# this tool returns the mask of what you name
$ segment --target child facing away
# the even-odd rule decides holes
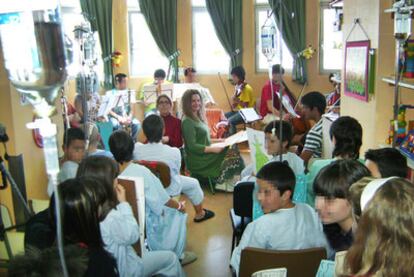
[[[85,155],[86,137],[82,129],[78,128],[70,128],[65,131],[62,146],[64,154],[60,162],[60,172],[58,173],[57,182],[60,183],[65,181],[76,176],[77,169],[79,164]],[[54,191],[53,184],[49,179],[48,185],[47,192],[50,197]]]
[[[113,255],[117,262],[120,276],[150,276],[157,275],[173,277],[178,276],[183,276],[182,268],[176,255],[170,251],[147,251],[142,254],[142,258],[137,255],[133,246],[139,239],[139,227],[134,215],[131,207],[126,200],[125,189],[117,183],[117,177],[119,173],[119,168],[117,163],[110,158],[99,156],[85,158],[81,163],[77,175],[95,179],[99,181],[99,186],[90,186],[90,189],[96,197],[101,212],[100,219],[100,229],[102,237],[106,250]]]
[[[265,215],[254,221],[246,227],[239,245],[234,249],[231,260],[231,266],[239,276],[239,269],[242,250],[247,247],[252,247],[276,250],[287,250],[306,249],[316,247],[324,247],[328,249],[328,245],[324,235],[322,225],[316,212],[309,205],[302,203],[296,204],[292,202],[292,198],[295,185],[295,176],[293,170],[285,163],[276,161],[267,164],[257,173],[257,182],[259,186],[258,197]]]
[[[375,149],[368,150],[365,154],[365,164],[370,171],[373,177],[378,178],[384,178],[391,177],[395,176],[403,178],[407,178],[408,171],[407,160],[397,149],[391,148],[383,148],[381,149]]]
[[[280,121],[276,120],[267,124],[264,129],[265,137],[265,144],[266,150],[268,155],[272,156],[271,161],[280,161],[280,156],[282,156],[282,160],[287,162],[292,169],[296,176],[303,174],[305,169],[303,160],[299,156],[292,152],[289,152],[289,148],[293,137],[293,131],[292,127],[290,123],[286,121],[282,121],[282,138],[283,136],[282,149],[280,142]],[[255,181],[253,170],[253,164],[249,165],[242,171],[241,176],[242,181]]]

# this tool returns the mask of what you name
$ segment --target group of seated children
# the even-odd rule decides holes
[[[414,203],[414,187],[407,179],[408,168],[406,158],[397,149],[389,148],[366,151],[365,161],[358,158],[362,142],[362,127],[356,119],[344,115],[332,123],[330,130],[330,136],[334,146],[332,159],[323,159],[313,160],[305,177],[306,182],[302,183],[295,182],[304,173],[303,161],[298,156],[288,158],[287,152],[292,138],[292,128],[288,122],[282,122],[283,142],[279,140],[279,121],[269,123],[264,129],[266,140],[266,151],[274,157],[254,175],[252,167],[248,166],[243,172],[244,181],[255,181],[255,189],[252,196],[253,202],[260,205],[261,214],[255,215],[256,208],[253,204],[253,222],[247,225],[239,245],[234,249],[231,260],[231,266],[238,275],[241,255],[244,248],[249,247],[278,250],[292,250],[319,247],[326,248],[328,260],[337,260],[337,271],[354,276],[409,276],[413,269],[412,263],[406,261],[407,265],[400,266],[396,255],[405,256],[414,246],[414,234],[409,230],[414,224],[414,217],[412,210]],[[302,100],[306,113],[312,113],[316,120],[322,113],[322,98],[315,93]],[[320,149],[320,128],[315,125],[311,134],[307,136],[304,151]],[[308,187],[306,203],[292,202],[295,190],[303,186]],[[336,253],[349,250],[344,261]],[[317,150],[306,156],[319,156],[321,152]]]

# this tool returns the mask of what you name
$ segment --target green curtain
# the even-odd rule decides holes
[[[294,61],[292,72],[292,76],[293,80],[299,83],[305,83],[307,80],[307,75],[306,60],[297,54],[306,48],[306,9],[305,0],[269,0],[269,3],[273,12],[278,28],[282,33],[283,39],[291,53]]]
[[[242,25],[243,21],[242,14],[242,0],[206,0],[206,6],[212,20],[218,38],[231,59],[231,68],[242,64]]]
[[[173,82],[178,82],[178,66],[177,43],[177,0],[139,0],[140,9],[159,48],[164,55],[170,59],[170,67],[173,71],[172,78]]]
[[[80,3],[82,11],[86,16],[90,22],[93,31],[97,31],[99,36],[102,53],[102,57],[104,62],[104,86],[107,90],[113,88],[113,72],[111,56],[113,51],[112,30],[112,0],[80,0]]]

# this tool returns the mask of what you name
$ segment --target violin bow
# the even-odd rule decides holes
[[[298,105],[299,104],[301,99],[303,96],[304,90],[306,87],[308,83],[306,82],[304,83],[299,96],[296,104],[294,108],[295,112],[296,110],[296,109]]]
[[[218,77],[220,81],[222,86],[225,93],[228,104],[230,107],[231,111],[233,111],[233,108],[231,104],[230,98],[229,98],[227,90],[223,81],[221,77],[221,75],[219,71],[218,73]]]

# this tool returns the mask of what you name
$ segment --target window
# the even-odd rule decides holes
[[[343,33],[340,25],[342,9],[337,9],[329,8],[329,5],[326,3],[321,3],[321,8],[320,12],[321,18],[320,54],[319,52],[320,62],[320,71],[324,73],[341,70],[343,62],[343,55],[342,51],[343,45],[342,38],[343,40]]]
[[[198,72],[203,73],[215,73],[220,72],[227,73],[230,67],[230,58],[229,56],[223,47],[217,36],[210,16],[206,7],[205,0],[192,0],[192,12],[193,28],[192,32],[193,46],[193,63]]]
[[[79,57],[80,57],[80,48],[75,38],[74,31],[75,27],[79,25],[85,21],[83,16],[81,13],[80,2],[77,0],[60,0],[61,8],[62,28],[64,33],[71,41],[73,45],[73,59],[72,64],[68,66],[67,70],[70,77],[75,77],[79,73],[81,69]],[[97,32],[95,32],[94,35],[96,43],[95,46],[97,61],[96,71],[97,71],[100,81],[103,81],[104,78],[102,54],[99,40],[99,36]]]
[[[140,10],[137,0],[128,0],[128,10],[129,32],[129,42],[130,64],[130,75],[133,76],[146,76],[144,77],[152,76],[155,70],[160,68],[167,70],[169,63],[168,59],[159,49],[154,39],[143,15]]]
[[[266,57],[262,54],[261,47],[261,28],[267,19],[268,15],[271,11],[268,1],[262,0],[256,0],[255,14],[256,28],[256,72],[263,72],[268,70],[268,63]],[[282,66],[288,71],[292,70],[293,64],[293,59],[291,54],[287,47],[282,38]],[[273,59],[272,64],[280,64],[280,58],[278,52]],[[279,36],[281,34],[278,32]],[[271,19],[274,20],[274,18]]]

